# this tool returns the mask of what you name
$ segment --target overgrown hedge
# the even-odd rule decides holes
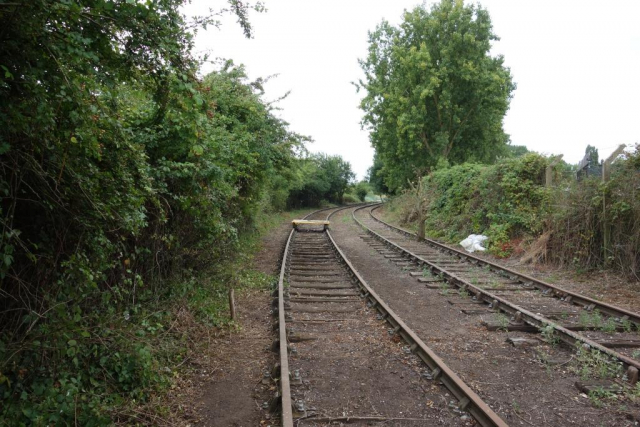
[[[424,178],[422,196],[427,200],[425,229],[429,236],[456,243],[472,233],[488,235],[490,251],[499,256],[509,256],[516,253],[530,258],[571,265],[581,268],[597,268],[609,266],[630,276],[639,277],[640,244],[640,150],[637,145],[635,151],[614,163],[610,181],[606,184],[595,178],[577,182],[570,166],[565,164],[556,165],[553,172],[554,186],[545,188],[545,171],[550,159],[533,152],[517,158],[503,160],[493,165],[463,164],[435,171]],[[392,200],[387,209],[390,215],[405,224],[416,227],[415,192],[406,192]],[[611,229],[610,251],[606,253],[603,248],[603,231],[604,221]],[[603,196],[607,201],[608,211],[603,212]]]
[[[0,249],[0,419],[15,425],[102,425],[138,422],[123,415],[123,410],[149,401],[167,384],[188,345],[177,324],[174,304],[187,298],[195,314],[215,325],[220,307],[210,302],[236,279],[225,274],[225,265],[238,255],[239,235],[252,230],[253,217],[275,187],[270,177],[292,175],[303,138],[289,131],[286,124],[273,114],[273,107],[262,99],[261,82],[248,82],[242,68],[229,63],[201,79],[198,61],[191,56],[192,34],[180,10],[185,0],[32,0],[8,3],[0,7],[0,214],[2,229]],[[228,1],[247,32],[246,4]],[[198,273],[212,270],[217,282]]]

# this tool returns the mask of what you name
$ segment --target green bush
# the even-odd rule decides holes
[[[599,178],[588,178],[578,182],[569,166],[561,163],[553,167],[554,186],[548,188],[543,184],[548,158],[534,153],[528,153],[516,158],[505,159],[493,165],[464,164],[437,170],[425,177],[422,197],[427,199],[425,227],[429,236],[456,243],[470,234],[486,234],[489,238],[489,249],[495,255],[504,257],[512,255],[516,249],[527,250],[526,258],[570,265],[583,269],[609,267],[637,279],[640,275],[640,199],[637,192],[640,187],[640,146],[636,145],[635,150],[613,164],[609,181],[605,185]],[[417,230],[415,194],[407,191],[392,200],[385,209],[390,218]],[[609,230],[610,243],[606,252],[603,231],[606,226]],[[607,207],[606,214],[603,205],[604,201]]]
[[[530,153],[518,158],[504,160],[494,165],[463,164],[435,171],[425,178],[425,191],[428,202],[426,221],[426,231],[430,235],[452,241],[460,241],[471,233],[489,235],[489,248],[493,253],[507,257],[513,250],[512,239],[527,235],[535,235],[541,231],[548,206],[548,192],[542,181],[547,162],[545,157]]]
[[[352,204],[359,203],[360,201],[357,197],[351,194],[346,194],[343,196],[342,203],[347,204]]]
[[[218,274],[238,253],[242,235],[252,231],[254,218],[266,199],[273,201],[274,209],[282,208],[285,198],[277,175],[291,181],[304,138],[289,131],[262,96],[260,81],[249,82],[242,68],[228,62],[218,70],[200,79],[198,62],[192,56],[192,34],[180,11],[183,1],[67,1],[32,0],[0,7],[4,43],[0,52],[0,215],[2,219],[0,278],[0,418],[16,425],[110,425],[121,408],[147,402],[166,385],[184,345],[168,326],[176,315],[166,308],[183,300],[205,321],[218,322],[228,280],[206,285],[195,280],[208,270]],[[232,0],[231,5],[246,28],[245,6]]]

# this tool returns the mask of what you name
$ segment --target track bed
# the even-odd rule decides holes
[[[325,233],[313,232],[297,232],[294,236],[289,272],[290,318],[287,322],[290,346],[289,366],[292,374],[291,387],[296,425],[326,425],[329,420],[343,421],[350,420],[350,425],[369,425],[373,421],[386,421],[396,425],[466,425],[470,417],[460,418],[461,414],[437,409],[430,402],[443,398],[443,391],[423,376],[424,368],[417,357],[404,351],[401,344],[390,336],[383,320],[378,319],[366,306],[347,272],[337,258]]]

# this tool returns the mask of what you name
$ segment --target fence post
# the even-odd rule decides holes
[[[603,210],[602,214],[603,234],[603,253],[605,266],[610,265],[610,255],[611,251],[610,244],[610,229],[607,216],[606,188],[603,188]],[[621,144],[607,159],[602,162],[602,180],[603,184],[609,181],[610,175],[610,165],[624,150],[626,146],[625,144]]]

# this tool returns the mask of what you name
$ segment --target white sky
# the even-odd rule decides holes
[[[597,146],[601,158],[609,155],[619,144],[640,142],[640,0],[542,0],[483,0],[479,2],[490,12],[495,33],[502,39],[494,44],[493,54],[503,54],[518,86],[504,122],[505,131],[511,135],[512,143],[546,154],[563,154],[566,161],[576,163],[582,158],[587,144]],[[250,20],[254,30],[254,39],[245,39],[233,16],[223,19],[222,28],[198,33],[195,51],[245,64],[250,79],[280,74],[266,85],[267,100],[276,99],[291,89],[291,95],[279,104],[282,118],[289,122],[292,130],[312,137],[316,141],[308,147],[311,151],[342,155],[361,179],[372,162],[373,151],[368,140],[368,133],[359,127],[362,112],[358,107],[361,96],[351,83],[362,76],[357,60],[367,55],[367,31],[372,30],[384,18],[395,24],[399,23],[404,9],[410,9],[422,2],[407,0],[265,0],[266,13],[251,13]],[[185,10],[187,16],[206,13],[209,7],[218,9],[226,4],[220,0],[194,0]]]

